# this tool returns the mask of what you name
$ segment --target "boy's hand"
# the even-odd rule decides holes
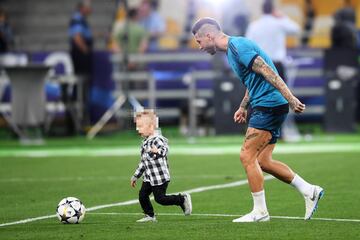
[[[148,153],[151,158],[157,158],[158,156],[157,155],[159,151],[157,147],[156,146],[152,146],[152,148],[149,148],[149,152]]]
[[[158,148],[155,146],[153,146],[150,151],[153,153],[157,154],[158,152]]]
[[[131,187],[135,188],[137,179],[133,176],[132,178],[131,176],[131,184],[130,182]]]

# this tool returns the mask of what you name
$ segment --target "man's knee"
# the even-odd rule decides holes
[[[268,164],[267,163],[260,160],[258,160],[260,168],[265,172],[267,172],[268,168]]]
[[[240,160],[242,163],[242,164],[245,168],[253,163],[254,163],[253,155],[252,157],[251,154],[248,153],[244,151],[241,151],[240,156]]]
[[[258,164],[259,162],[260,167],[264,172],[268,172],[269,171],[271,166],[270,167],[271,163],[271,159],[258,159]]]

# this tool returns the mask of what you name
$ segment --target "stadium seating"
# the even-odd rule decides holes
[[[1,5],[8,13],[12,25],[16,33],[16,48],[25,51],[51,51],[66,50],[69,48],[68,39],[68,25],[72,14],[76,7],[77,1],[69,0],[58,1],[36,0],[22,0],[20,6],[17,1],[3,0]],[[100,34],[95,34],[95,45],[96,49],[106,49],[106,40],[105,35],[109,30],[115,15],[116,4],[117,0],[108,0],[104,1],[92,1],[92,13],[88,19],[94,33],[102,33]]]
[[[316,0],[312,2],[315,12],[315,14],[318,16],[329,16],[334,14],[337,9],[343,7],[344,0],[331,0],[331,4],[330,5],[328,0]]]
[[[170,18],[167,18],[166,21],[166,33],[165,35],[160,37],[159,42],[159,47],[166,50],[177,49],[179,48],[179,39],[181,35],[182,29],[181,29],[179,24],[174,20]]]

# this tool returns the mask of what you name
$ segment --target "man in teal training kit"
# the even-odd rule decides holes
[[[324,190],[320,187],[309,183],[295,173],[285,164],[272,158],[272,153],[275,147],[276,142],[280,135],[280,128],[287,115],[290,107],[295,113],[302,113],[305,109],[305,105],[298,100],[291,92],[279,75],[271,59],[253,42],[243,37],[236,37],[228,36],[222,32],[221,28],[218,22],[211,18],[202,18],[193,25],[192,32],[201,50],[205,51],[212,55],[219,51],[225,51],[229,64],[236,75],[246,87],[246,93],[238,109],[234,115],[234,121],[238,123],[245,123],[247,119],[247,109],[250,104],[253,111],[249,119],[248,127],[243,145],[240,154],[240,159],[246,172],[253,199],[253,210],[249,213],[239,218],[233,220],[233,222],[251,222],[270,221],[270,216],[267,209],[265,198],[263,171],[272,175],[284,182],[292,185],[302,194],[305,200],[305,220],[310,219],[317,208],[318,202],[324,194]]]

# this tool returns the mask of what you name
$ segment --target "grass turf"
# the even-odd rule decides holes
[[[0,239],[137,239],[146,237],[148,239],[188,238],[193,239],[223,239],[246,238],[279,239],[358,239],[360,222],[311,221],[274,219],[267,223],[251,224],[235,224],[230,221],[235,217],[217,216],[179,216],[159,215],[157,224],[138,224],[134,221],[142,216],[138,215],[104,215],[98,213],[141,213],[139,204],[101,209],[87,214],[83,223],[76,225],[63,225],[54,218],[10,226],[0,227]],[[87,207],[136,199],[139,185],[135,191],[129,187],[129,178],[137,164],[137,156],[121,157],[90,157],[4,158],[0,158],[0,187],[1,191],[0,206],[0,224],[28,218],[54,214],[57,203],[65,196],[75,196],[81,199]],[[357,173],[360,166],[359,153],[306,154],[287,154],[275,155],[276,158],[287,163],[303,177],[324,187],[326,191],[325,198],[321,202],[315,217],[332,218],[345,218],[360,219],[360,207],[355,201],[360,198],[359,188],[360,178]],[[233,182],[246,178],[237,155],[175,155],[170,158],[172,181],[167,192],[176,192],[203,186]],[[245,214],[251,209],[252,202],[248,187],[246,185],[230,188],[213,190],[192,194],[194,213]],[[303,200],[295,190],[277,180],[270,180],[265,183],[268,207],[272,216],[303,216],[304,212]],[[154,203],[156,213],[182,213],[178,207],[164,207]]]

